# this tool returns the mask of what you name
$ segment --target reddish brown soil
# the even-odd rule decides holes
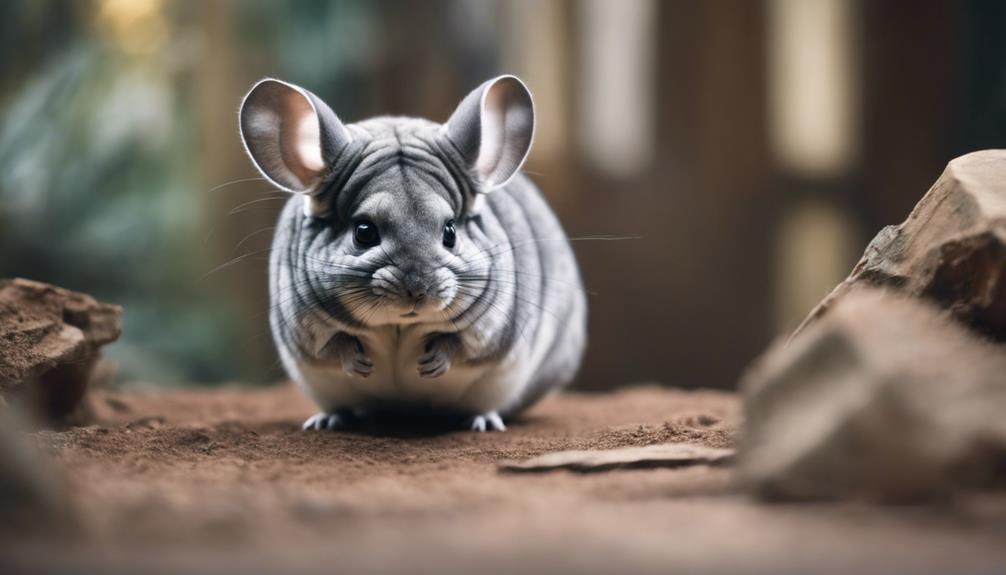
[[[1001,571],[1006,564],[1006,502],[1000,497],[968,500],[937,508],[882,508],[851,504],[769,505],[751,499],[732,488],[730,469],[702,467],[608,472],[588,475],[560,472],[528,475],[498,473],[497,462],[556,450],[603,448],[681,441],[719,447],[732,445],[739,423],[739,406],[733,394],[640,388],[604,395],[568,394],[545,401],[503,433],[474,434],[398,425],[343,432],[301,432],[298,425],[313,409],[293,388],[280,387],[266,390],[169,391],[94,394],[89,400],[97,424],[60,431],[35,432],[33,437],[63,468],[80,523],[80,534],[62,538],[25,534],[0,543],[0,571],[83,572],[349,572],[353,571],[451,573],[521,572],[618,573],[641,572],[854,572],[884,570],[911,572]]]

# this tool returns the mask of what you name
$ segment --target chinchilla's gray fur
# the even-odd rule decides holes
[[[242,136],[256,166],[278,186],[294,193],[278,220],[270,260],[271,326],[285,370],[323,410],[304,427],[331,428],[354,414],[372,410],[449,412],[467,416],[472,429],[504,429],[502,420],[573,379],[585,348],[586,303],[577,264],[559,222],[534,184],[519,171],[532,141],[533,105],[524,84],[510,75],[484,83],[467,97],[445,125],[418,119],[385,117],[344,125],[320,99],[296,86],[268,79],[257,84],[246,98],[241,111]],[[360,222],[376,227],[380,243],[368,246],[357,240]],[[456,231],[454,247],[448,245],[445,229],[453,220]]]

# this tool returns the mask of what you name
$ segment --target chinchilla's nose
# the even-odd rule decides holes
[[[408,298],[413,300],[418,303],[424,299],[426,295],[426,288],[406,288],[406,293]]]
[[[410,300],[416,303],[422,302],[425,298],[428,292],[428,284],[423,274],[415,273],[406,275],[402,286],[406,299]]]

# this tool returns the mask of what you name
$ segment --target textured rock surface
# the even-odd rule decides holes
[[[966,486],[988,485],[1003,479],[1006,463],[1006,349],[975,336],[941,311],[922,301],[874,289],[863,288],[846,291],[827,314],[787,344],[774,347],[747,373],[741,386],[745,397],[746,430],[742,443],[739,472],[743,482],[766,496],[784,498],[821,498],[855,496],[885,499],[910,499]]]
[[[965,324],[999,341],[1006,341],[1006,150],[988,150],[969,154],[951,161],[942,175],[901,225],[886,227],[874,238],[847,280],[838,286],[810,315],[797,332],[825,314],[843,296],[857,286],[883,286],[928,299],[949,310]]]
[[[78,402],[84,391],[100,347],[118,338],[121,332],[121,310],[119,306],[100,303],[90,296],[43,283],[22,279],[0,280],[0,395],[9,397],[13,394],[28,396],[44,408],[50,416],[57,417],[66,413]]]

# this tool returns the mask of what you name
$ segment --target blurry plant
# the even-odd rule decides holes
[[[375,112],[373,76],[412,66],[407,54],[389,48],[389,14],[396,15],[399,25],[412,25],[401,14],[426,14],[434,21],[469,5],[462,0],[409,4],[364,0],[245,0],[241,2],[140,0],[10,0],[0,8],[0,164],[0,276],[24,276],[80,290],[126,307],[123,338],[107,351],[121,363],[121,380],[158,382],[267,381],[281,376],[262,356],[268,340],[263,302],[260,317],[248,317],[265,282],[264,255],[252,243],[268,240],[254,210],[270,210],[257,193],[271,193],[264,183],[249,184],[250,166],[241,155],[234,122],[223,115],[235,112],[242,92],[253,78],[273,74],[313,88],[350,120]],[[216,267],[230,271],[203,277]],[[232,298],[234,289],[250,290]],[[471,24],[459,16],[459,27]],[[484,54],[468,48],[465,55]]]
[[[198,279],[208,265],[199,259],[199,202],[193,200],[200,185],[193,143],[193,119],[186,92],[176,89],[187,65],[165,35],[160,2],[107,0],[99,6],[93,35],[75,33],[68,48],[44,55],[42,68],[10,98],[0,129],[0,275],[23,275],[93,293],[101,299],[125,305],[125,335],[109,352],[121,362],[124,377],[169,381],[205,381],[233,377],[239,366],[233,353],[238,331],[233,313],[224,305],[207,297]]]

